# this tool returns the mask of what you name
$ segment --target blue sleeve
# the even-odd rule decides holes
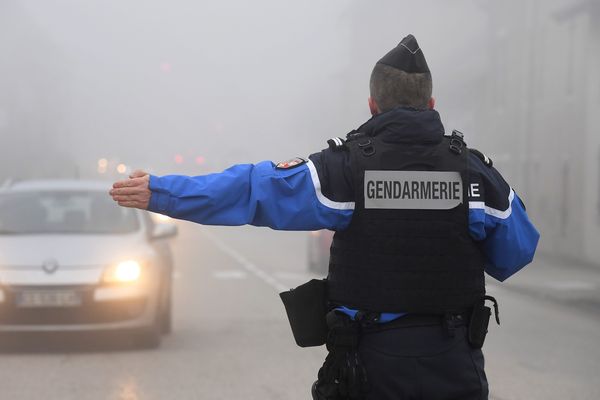
[[[265,226],[279,230],[294,230],[343,229],[350,223],[355,203],[331,201],[321,193],[319,178],[312,161],[289,169],[278,169],[270,160],[256,164],[244,164],[236,165],[220,173],[194,177],[174,175],[160,177],[150,176],[151,198],[148,210],[168,215],[172,217],[209,225],[245,225]]]
[[[503,281],[517,272],[532,261],[540,235],[528,217],[521,201],[515,193],[511,192],[513,196],[510,202],[510,206],[505,212],[485,207],[481,208],[476,207],[470,209],[470,227],[472,236],[482,242],[482,248],[487,259],[485,269],[488,274],[498,280]]]
[[[480,243],[487,260],[485,269],[488,274],[499,281],[503,281],[517,272],[532,261],[536,250],[540,235],[535,227],[529,219],[522,201],[508,185],[496,170],[485,166],[488,170],[474,176],[471,181],[469,205],[469,224],[471,236]]]

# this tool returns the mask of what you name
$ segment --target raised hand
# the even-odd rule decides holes
[[[129,179],[116,182],[113,185],[113,189],[111,189],[109,193],[112,197],[120,206],[143,209],[146,210],[148,207],[151,194],[149,187],[149,174],[141,170],[136,170],[130,174]]]

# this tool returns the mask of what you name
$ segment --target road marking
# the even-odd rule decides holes
[[[245,271],[239,270],[226,270],[222,271],[214,271],[212,274],[214,278],[222,280],[244,279],[247,277],[247,273]]]
[[[304,281],[314,278],[316,274],[314,274],[297,272],[285,271],[279,271],[274,273],[275,276],[280,279],[285,280],[291,280]]]
[[[228,245],[206,229],[202,229],[201,232],[210,240],[215,244],[215,246],[235,260],[248,272],[254,275],[277,291],[278,293],[289,290],[288,286],[283,284],[274,277],[254,264],[243,256],[243,255]]]
[[[549,288],[561,291],[574,291],[581,290],[585,291],[590,290],[595,290],[599,287],[596,284],[588,282],[580,281],[570,281],[560,282],[557,281],[553,282],[547,282],[543,285]]]

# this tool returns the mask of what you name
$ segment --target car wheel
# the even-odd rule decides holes
[[[139,331],[134,334],[134,343],[136,347],[144,349],[153,349],[159,347],[161,340],[161,327],[158,320],[150,327],[146,328]]]
[[[163,321],[164,299],[165,297],[162,290],[156,305],[156,310],[153,322],[149,327],[142,328],[134,333],[134,343],[136,347],[146,349],[151,349],[159,347],[163,330]]]

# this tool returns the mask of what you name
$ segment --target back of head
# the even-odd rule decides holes
[[[423,53],[413,35],[408,35],[393,49],[377,62],[371,74],[370,87],[371,96],[378,106],[380,112],[385,112],[397,107],[410,107],[418,109],[426,109],[432,94],[432,78]]]

